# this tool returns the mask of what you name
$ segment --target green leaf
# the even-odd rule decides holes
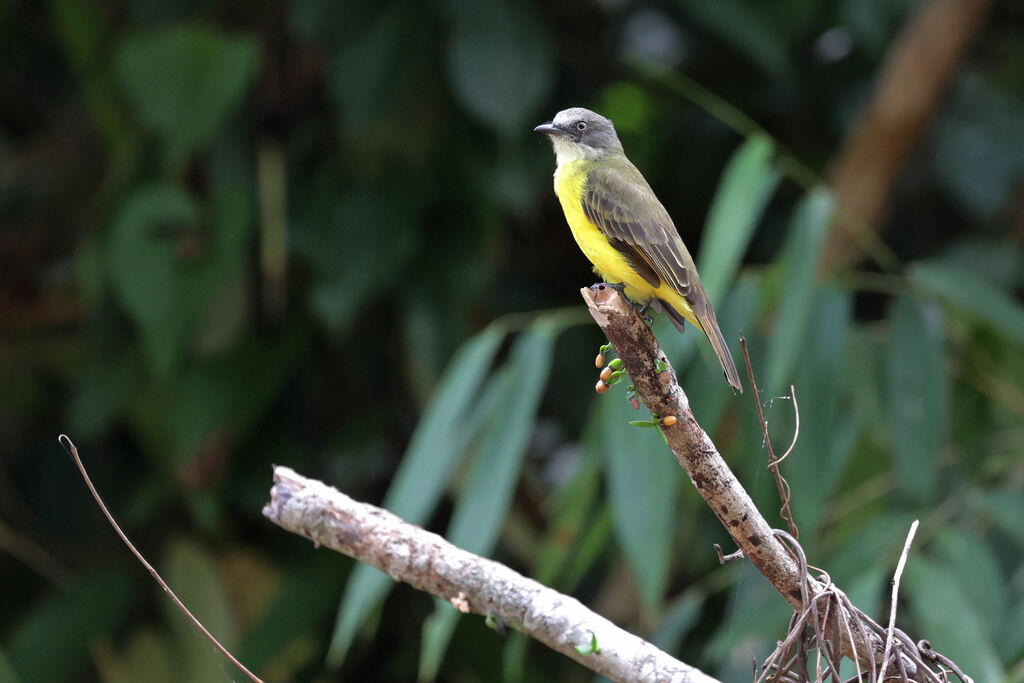
[[[173,389],[176,399],[164,417],[174,437],[173,454],[184,460],[193,457],[204,441],[227,433],[234,434],[250,433],[305,350],[308,336],[293,328],[272,341],[250,336],[226,354],[192,365],[173,382]]]
[[[933,159],[937,178],[945,187],[949,196],[972,213],[990,220],[994,219],[1014,201],[1024,167],[1024,147],[1020,145],[1019,124],[1024,114],[1021,100],[990,74],[968,69],[957,79],[935,128]]]
[[[330,197],[316,196],[314,203],[322,201],[327,208],[323,211],[314,211],[294,226],[292,249],[312,266],[317,276],[312,291],[312,306],[318,317],[333,331],[345,331],[354,317],[367,302],[396,282],[404,266],[415,256],[421,231],[415,214],[417,198],[399,188],[364,188],[346,193],[339,197],[336,188],[329,186],[317,186],[317,192],[330,192]]]
[[[590,643],[574,646],[575,650],[581,655],[586,656],[593,654],[600,654],[600,649],[597,642],[596,634],[592,633],[592,637]]]
[[[470,113],[482,122],[504,133],[521,134],[531,128],[532,119],[550,91],[554,80],[554,50],[545,25],[526,3],[490,1],[462,4],[450,12],[456,26],[446,49],[446,68],[456,96]]]
[[[114,219],[109,238],[107,270],[122,304],[141,330],[145,350],[151,365],[161,374],[167,374],[173,365],[186,330],[195,312],[190,297],[183,297],[178,283],[189,275],[172,241],[160,233],[195,231],[200,219],[200,210],[189,195],[179,189],[167,186],[158,186],[138,190],[128,198]]]
[[[486,426],[470,466],[464,490],[457,501],[446,537],[457,547],[485,556],[493,550],[507,513],[531,435],[536,412],[550,369],[555,330],[542,319],[517,339],[509,361],[491,382],[498,397],[486,418]],[[438,601],[434,617],[425,624],[419,675],[421,681],[434,680],[460,613],[447,603]]]
[[[1013,657],[1019,659],[1020,652],[1024,651],[1024,587],[1018,585],[1007,585],[1005,598],[1008,606],[1010,606],[1008,616],[995,635],[997,646],[1004,662],[1013,661]]]
[[[122,101],[113,76],[107,66],[110,36],[112,30],[110,13],[98,3],[83,3],[76,0],[58,0],[49,5],[54,30],[69,66],[77,77],[76,86],[97,130],[104,138],[110,157],[106,171],[108,182],[124,172],[124,159],[131,156],[135,145],[134,134],[129,130]]]
[[[1001,681],[1004,672],[991,640],[985,635],[984,617],[961,589],[961,581],[972,581],[973,577],[965,577],[959,582],[943,567],[913,554],[908,561],[901,585],[901,594],[905,595],[920,630],[917,637],[929,639],[934,649],[953,659],[962,670],[977,681]]]
[[[58,0],[51,5],[53,15],[54,25],[62,41],[62,45],[71,65],[84,76],[93,72],[100,67],[109,30],[108,22],[100,8],[90,3],[79,3],[72,0]]]
[[[749,137],[731,157],[722,175],[708,214],[697,260],[702,281],[713,305],[717,306],[723,300],[729,285],[734,278],[757,225],[780,179],[780,173],[772,166],[773,144],[766,135],[756,134]]]
[[[470,468],[465,490],[456,504],[448,534],[449,540],[461,548],[480,554],[489,552],[496,541],[505,517],[531,435],[536,412],[549,373],[555,331],[542,320],[520,336],[512,350],[510,360],[493,381],[500,382],[504,396],[489,419]]]
[[[458,618],[461,614],[456,608],[446,601],[434,598],[434,611],[423,621],[419,664],[417,680],[424,683],[428,683],[435,680],[441,665],[444,655],[458,622]]]
[[[936,489],[939,450],[944,440],[949,422],[949,381],[944,354],[943,323],[941,313],[936,307],[922,304],[909,297],[901,296],[893,303],[890,313],[889,391],[894,455],[901,491],[920,501],[930,500]]]
[[[546,585],[554,585],[557,577],[570,559],[579,555],[577,546],[581,536],[590,522],[599,493],[601,471],[598,464],[585,458],[580,458],[578,469],[573,478],[555,493],[554,512],[536,556],[533,572],[534,579]]]
[[[965,596],[977,609],[977,614],[985,616],[982,625],[991,639],[1000,635],[1010,601],[1010,589],[991,546],[975,534],[953,527],[943,529],[934,541],[945,566],[953,576],[969,578],[960,582]]]
[[[566,592],[570,592],[578,587],[612,541],[614,532],[612,517],[612,511],[609,504],[599,505],[586,519],[587,524],[565,567],[565,573],[562,583]]]
[[[228,278],[240,267],[251,225],[249,204],[241,193],[224,193],[216,196],[210,214],[205,214],[189,195],[172,186],[152,186],[137,190],[127,199],[114,219],[108,239],[107,272],[122,305],[140,329],[146,357],[156,374],[167,378],[175,366],[188,332],[203,316]],[[182,253],[182,242],[196,244],[196,254]]]
[[[652,643],[663,650],[671,652],[678,650],[685,636],[697,623],[706,600],[706,596],[703,591],[698,588],[691,586],[667,606],[665,615],[651,639]]]
[[[1008,294],[964,268],[933,262],[915,264],[909,269],[908,278],[912,286],[924,293],[938,298],[958,315],[985,325],[1019,345],[1024,346],[1024,308]]]
[[[890,581],[896,558],[903,546],[909,528],[916,516],[908,513],[896,513],[881,509],[861,516],[851,529],[842,534],[830,559],[829,571],[838,585],[854,584],[857,578],[865,575],[864,556],[869,553],[872,557],[892,558],[892,564],[885,568],[886,581]],[[878,562],[871,566],[879,566]]]
[[[843,584],[847,596],[854,605],[869,615],[879,615],[884,613],[882,605],[883,597],[888,601],[888,596],[883,596],[884,588],[891,590],[892,570],[877,563],[867,566],[861,563],[853,577]]]
[[[130,640],[123,651],[109,683],[135,683],[139,681],[150,683],[170,683],[181,679],[181,672],[176,670],[176,665],[182,662],[181,653],[177,651],[171,641],[165,635],[159,635],[149,628],[133,631]]]
[[[463,455],[468,437],[461,425],[472,405],[505,333],[498,326],[491,326],[464,344],[450,362],[410,442],[409,446],[383,502],[383,506],[410,523],[423,524],[441,497],[455,467]],[[328,663],[335,667],[341,663],[357,632],[369,613],[380,605],[394,583],[386,574],[364,564],[357,564],[346,586],[328,653]]]
[[[1019,521],[1024,518],[1024,500],[1017,491],[996,490],[982,491],[972,502],[972,506],[988,516],[1002,532],[1006,534],[1016,542],[1020,548],[1024,549],[1024,526]]]
[[[308,636],[310,623],[325,623],[337,609],[323,596],[337,592],[339,574],[347,560],[333,553],[316,553],[288,572],[283,572],[269,603],[256,623],[247,632],[241,650],[234,653],[252,670],[259,671],[265,667],[281,653],[290,649],[294,643]],[[310,652],[309,657],[320,659],[322,654]]]
[[[215,28],[198,24],[185,24],[136,33],[126,38],[116,51],[115,66],[126,96],[144,125],[162,140],[171,168],[176,168],[192,150],[210,140],[223,124],[230,110],[239,104],[244,93],[258,74],[258,53],[253,39],[231,36]]]
[[[12,663],[5,650],[0,647],[0,680],[10,683],[21,683],[21,679],[15,670]]]
[[[217,640],[229,650],[236,650],[239,638],[225,584],[213,557],[191,540],[178,540],[170,542],[163,564],[162,574],[179,597]],[[178,660],[180,680],[216,683],[224,680],[224,658],[207,640],[196,633],[194,625],[170,600],[163,600],[163,607],[168,621],[177,637],[177,646],[184,655]]]
[[[612,391],[598,400],[592,419],[597,421],[596,427],[588,430],[584,447],[602,453],[606,463],[610,503],[612,508],[616,537],[623,550],[636,578],[644,602],[650,606],[657,605],[665,590],[672,553],[674,520],[680,481],[684,475],[656,429],[632,429],[628,423],[634,412],[619,393]]]
[[[738,681],[750,678],[751,668],[750,660],[746,657],[741,658],[734,655],[739,651],[769,653],[777,643],[772,635],[785,632],[787,622],[792,612],[785,603],[757,571],[748,566],[741,571],[728,594],[728,601],[724,608],[726,615],[736,615],[726,618],[728,626],[719,628],[710,634],[702,654],[711,660],[722,663],[715,673],[720,681]]]
[[[528,679],[524,674],[526,668],[526,660],[527,648],[531,639],[519,631],[513,630],[507,636],[503,653],[502,668],[502,680],[511,683],[521,683]]]
[[[781,266],[785,274],[777,307],[778,315],[774,333],[768,350],[766,387],[769,394],[780,394],[791,383],[794,368],[803,351],[804,342],[818,290],[816,281],[821,253],[834,210],[834,201],[828,189],[818,188],[805,195],[795,210],[787,234],[787,239]]]
[[[129,348],[115,354],[104,355],[85,367],[79,376],[69,408],[73,433],[80,438],[90,439],[96,437],[109,427],[123,408],[137,398],[138,393],[143,385],[145,373],[138,348]]]
[[[814,529],[827,505],[847,463],[860,425],[861,416],[845,410],[843,393],[835,379],[847,357],[847,337],[852,321],[852,297],[850,293],[833,286],[824,286],[813,296],[806,325],[809,330],[796,372],[795,384],[800,415],[800,433],[792,454],[780,468],[788,480],[793,490],[792,509],[796,521],[804,533]],[[795,411],[791,400],[774,400],[779,395],[768,393],[763,398],[768,402],[765,413],[773,439],[774,452],[780,457],[785,451],[795,432]],[[781,390],[788,396],[789,387]]]
[[[20,622],[14,623],[7,645],[10,664],[22,681],[57,681],[74,679],[76,671],[89,661],[92,644],[100,637],[112,637],[114,630],[124,623],[130,609],[137,599],[137,589],[142,583],[123,573],[105,572],[91,575],[67,587],[67,592],[58,592],[33,608]]]

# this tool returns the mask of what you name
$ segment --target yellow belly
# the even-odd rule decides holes
[[[625,294],[630,300],[641,303],[659,299],[670,305],[693,324],[699,327],[691,308],[682,295],[664,283],[655,288],[634,270],[620,252],[614,248],[598,227],[587,218],[582,208],[582,198],[586,183],[585,159],[560,165],[556,170],[554,178],[554,188],[573,236],[581,250],[594,267],[595,272],[607,283],[625,283]]]

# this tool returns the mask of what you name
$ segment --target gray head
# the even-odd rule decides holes
[[[618,138],[611,120],[587,109],[578,107],[560,111],[552,121],[537,126],[534,130],[548,135],[552,141],[559,164],[580,159],[594,160],[611,153],[622,153],[622,146]]]

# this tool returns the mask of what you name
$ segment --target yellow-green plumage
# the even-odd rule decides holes
[[[671,322],[682,332],[684,319],[701,329],[709,339],[730,385],[742,392],[738,373],[692,259],[668,214],[639,171],[625,156],[610,121],[590,111],[578,108],[559,112],[554,121],[536,128],[549,135],[554,143],[558,164],[554,177],[554,188],[577,244],[605,282],[624,284],[624,294],[634,302],[651,302],[669,315]]]

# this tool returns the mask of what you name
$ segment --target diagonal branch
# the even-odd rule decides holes
[[[675,373],[650,329],[628,303],[612,288],[600,286],[594,290],[583,288],[581,293],[593,317],[617,352],[635,387],[637,394],[651,413],[662,418],[671,415],[677,419],[671,426],[663,424],[662,431],[670,448],[696,488],[748,559],[798,613],[803,612],[827,586],[808,575],[762,516],[709,437],[697,422],[689,406],[688,398],[678,383]],[[884,647],[882,638],[862,626],[859,616],[842,607],[831,611],[826,619],[839,622],[819,624],[824,633],[839,632],[841,652],[868,669],[874,660],[881,660]],[[659,367],[667,367],[671,380],[663,383],[659,376]],[[914,663],[907,662],[912,680],[917,673]]]
[[[801,579],[798,563],[775,536],[771,528],[719,453],[713,442],[697,422],[689,406],[688,398],[678,383],[673,370],[650,329],[631,307],[614,289],[603,287],[594,291],[584,288],[581,292],[594,318],[618,353],[635,387],[637,394],[651,413],[662,417],[673,415],[678,419],[674,425],[661,427],[669,446],[699,492],[748,558],[793,607],[801,606]],[[657,359],[666,364],[672,381],[661,382],[656,365]]]
[[[457,610],[489,616],[540,641],[598,673],[617,681],[639,681],[683,683],[718,683],[713,678],[685,664],[586,608],[578,601],[527,578],[501,564],[456,547],[438,535],[406,522],[386,510],[355,500],[318,481],[305,478],[288,467],[276,466],[270,502],[263,508],[263,515],[283,528],[378,568],[395,579],[449,601]]]

